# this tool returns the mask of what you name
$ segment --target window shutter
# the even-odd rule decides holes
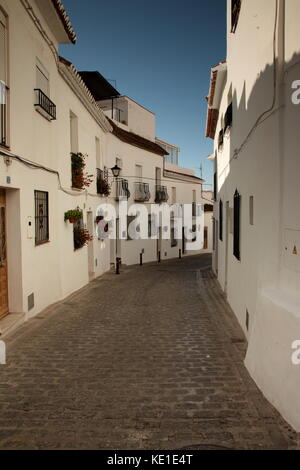
[[[238,191],[236,190],[234,197],[234,232],[233,236],[234,240],[233,239],[234,246],[233,255],[239,260],[241,259],[240,252],[240,223],[241,201],[241,197]]]
[[[1,17],[0,15],[0,79],[3,83],[7,84],[6,73],[6,31],[5,18],[3,23],[2,18],[2,14],[0,10]]]
[[[41,90],[45,95],[49,97],[49,80],[45,73],[40,69],[42,68],[37,65],[36,68],[36,88]]]

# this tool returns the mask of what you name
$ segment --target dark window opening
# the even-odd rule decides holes
[[[239,18],[241,7],[241,0],[232,0],[231,13],[231,32],[234,33],[235,33],[237,26]]]
[[[214,199],[216,202],[217,198],[217,172],[215,172],[214,175]]]
[[[219,205],[219,240],[222,241],[223,241],[223,204],[222,200],[220,200]]]
[[[234,246],[233,253],[235,257],[239,260],[241,260],[240,249],[240,236],[241,214],[241,197],[238,191],[236,190],[234,197],[234,225],[233,242]]]
[[[225,131],[232,126],[233,118],[233,111],[232,102],[228,107],[226,112],[225,115],[224,121],[225,125],[224,131]]]
[[[35,244],[38,245],[49,241],[49,217],[48,196],[48,192],[38,191],[34,191],[35,199]]]

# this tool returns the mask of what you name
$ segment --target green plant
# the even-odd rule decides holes
[[[88,230],[82,227],[74,227],[73,236],[74,234],[74,249],[77,250],[85,246],[90,242],[94,239],[93,238],[88,231]]]
[[[70,210],[66,212],[65,212],[64,216],[64,220],[66,221],[68,220],[73,221],[77,221],[83,218],[83,213],[81,210],[77,209],[75,210]]]

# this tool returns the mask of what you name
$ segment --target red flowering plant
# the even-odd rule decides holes
[[[80,153],[71,153],[72,178],[72,187],[78,189],[83,189],[91,185],[93,181],[93,176],[84,171],[86,164],[86,159],[88,155]]]
[[[93,240],[93,236],[91,236],[89,232],[85,228],[81,227],[76,227],[75,225],[73,233],[74,237],[74,246],[75,250],[79,249],[85,246],[90,242]]]

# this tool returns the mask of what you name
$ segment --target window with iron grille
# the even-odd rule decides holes
[[[231,32],[234,33],[235,33],[237,26],[239,18],[241,7],[241,0],[232,0],[231,13],[231,18],[232,16],[231,23]]]
[[[222,200],[220,200],[219,205],[219,240],[222,241],[223,241],[223,204]]]
[[[237,189],[234,195],[234,218],[233,239],[233,245],[234,243],[233,252],[234,256],[239,260],[241,259],[240,250],[240,236],[241,214],[241,197]]]
[[[35,203],[35,244],[38,245],[49,241],[49,211],[48,192],[40,191],[34,191]]]

